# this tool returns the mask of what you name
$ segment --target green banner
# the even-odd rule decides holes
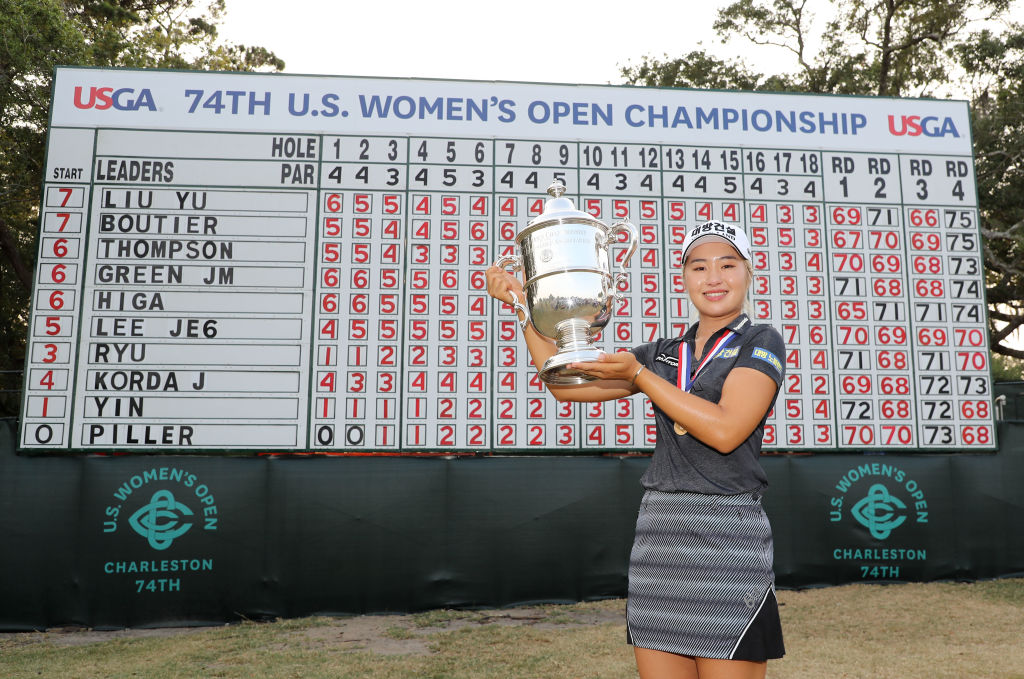
[[[412,611],[439,607],[502,606],[541,601],[565,602],[625,595],[627,564],[646,457],[496,457],[458,458],[111,456],[45,457],[16,455],[14,422],[0,420],[0,630],[24,630],[75,624],[99,628],[220,623],[241,618]],[[768,456],[762,459],[771,483],[764,501],[775,532],[777,582],[783,588],[868,582],[982,578],[1024,574],[1024,533],[1018,528],[1024,501],[1017,488],[1024,473],[1024,423],[1001,424],[1002,451],[994,455],[864,455]]]

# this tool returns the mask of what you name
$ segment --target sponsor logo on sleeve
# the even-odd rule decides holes
[[[752,356],[768,363],[774,367],[776,371],[781,374],[782,370],[782,365],[779,359],[771,352],[763,348],[758,347],[753,349]]]

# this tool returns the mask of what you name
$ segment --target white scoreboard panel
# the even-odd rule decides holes
[[[61,68],[55,76],[20,442],[26,450],[260,450],[406,453],[650,451],[654,445],[651,403],[642,397],[599,404],[560,404],[546,394],[529,359],[511,308],[486,297],[484,271],[544,207],[545,187],[560,177],[578,207],[606,223],[627,218],[639,227],[640,245],[600,346],[615,352],[686,329],[691,310],[680,288],[680,244],[686,228],[713,218],[744,226],[755,249],[753,303],[757,321],[773,325],[786,339],[786,380],[766,429],[766,450],[979,450],[995,448],[978,211],[967,105],[963,102],[686,91],[619,87]]]

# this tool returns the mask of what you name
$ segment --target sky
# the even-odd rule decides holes
[[[603,0],[548,2],[517,0],[507,3],[459,0],[372,0],[365,2],[333,0],[226,0],[227,11],[219,32],[229,42],[267,47],[285,61],[287,73],[595,84],[621,83],[620,66],[638,62],[643,55],[676,57],[701,46],[722,57],[731,55],[711,31],[717,8],[730,3],[722,0]],[[767,63],[792,63],[783,50],[758,49],[758,67],[768,69]],[[289,19],[282,20],[281,7],[288,7]]]
[[[793,71],[796,59],[784,48],[755,46],[741,39],[725,46],[712,28],[718,10],[733,0],[564,0],[557,2],[526,0],[499,3],[485,0],[226,0],[227,11],[219,34],[228,42],[267,47],[286,62],[286,73],[594,84],[621,84],[620,67],[637,63],[644,55],[677,57],[701,47],[720,57],[742,56],[753,69],[766,73]],[[832,1],[808,0],[810,11],[819,10],[818,25],[831,14]],[[1011,0],[1011,19],[1024,22],[1024,0]]]

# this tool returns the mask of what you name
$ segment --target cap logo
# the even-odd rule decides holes
[[[717,235],[727,238],[731,241],[736,241],[736,230],[734,226],[719,222],[714,221],[705,223],[694,228],[690,233],[691,239],[705,235]]]

